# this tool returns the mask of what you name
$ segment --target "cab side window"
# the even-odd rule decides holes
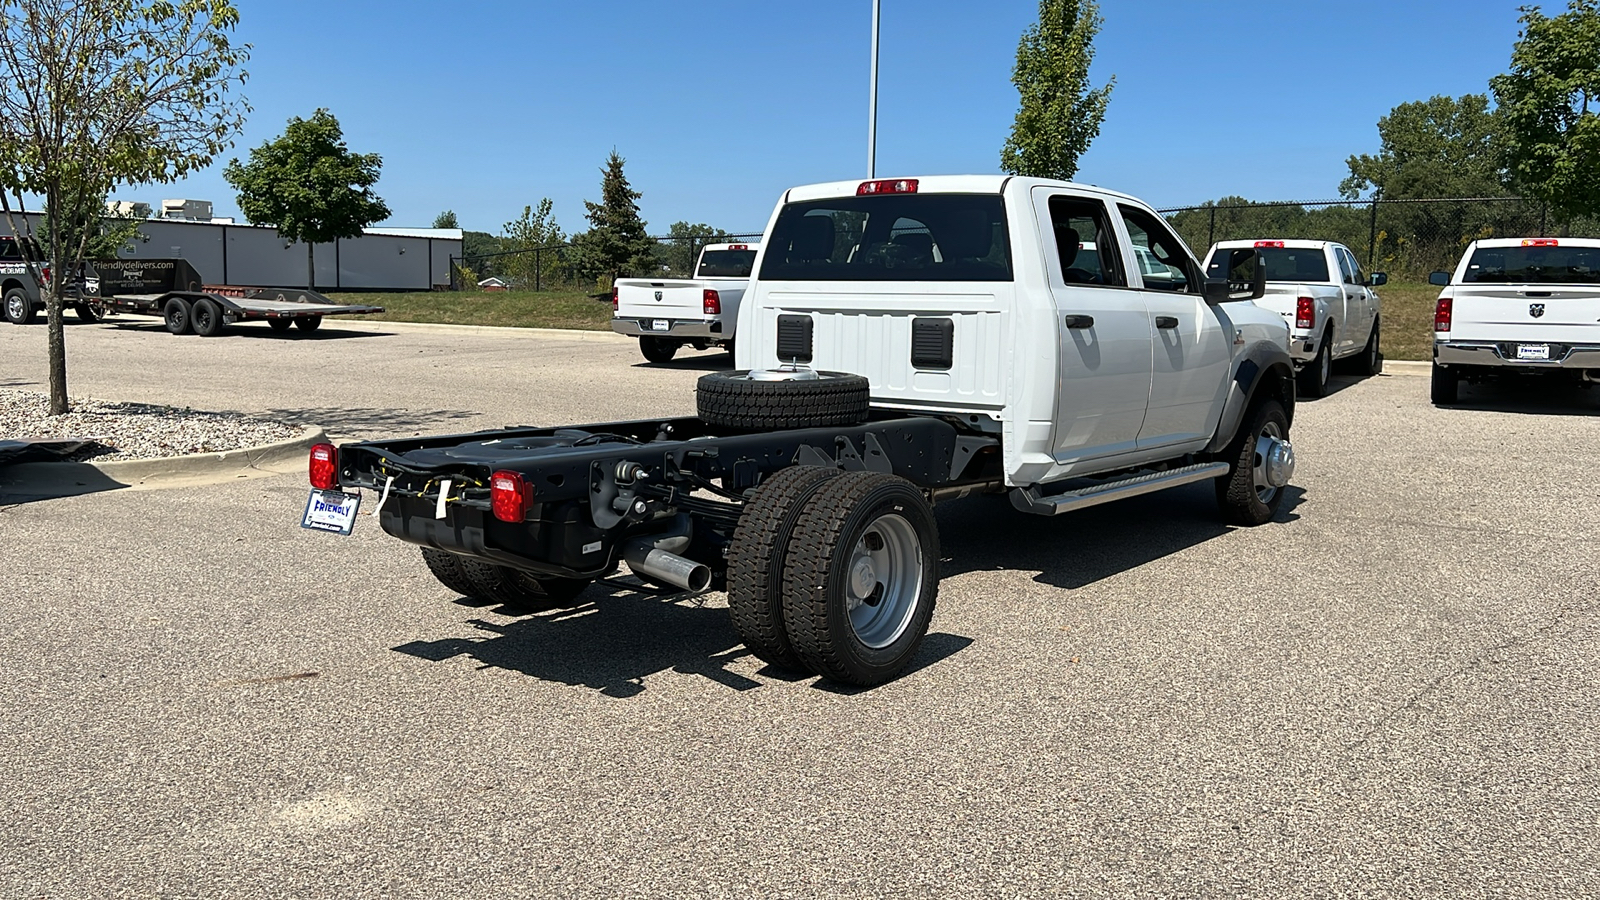
[[[1126,206],[1118,206],[1128,231],[1134,256],[1133,265],[1137,266],[1146,289],[1174,292],[1199,292],[1203,283],[1196,266],[1179,239],[1157,218],[1142,210]]]
[[[1109,215],[1103,203],[1089,199],[1060,195],[1049,198],[1049,208],[1052,229],[1057,251],[1056,272],[1067,285],[1126,286],[1127,280],[1123,273],[1116,234],[1110,227]]]
[[[1353,259],[1343,247],[1335,247],[1335,253],[1344,283],[1353,285],[1359,283],[1355,271]]]
[[[1356,285],[1364,285],[1366,281],[1366,276],[1352,251],[1347,248],[1341,248],[1342,254],[1348,259],[1348,263],[1352,277],[1352,283]]]

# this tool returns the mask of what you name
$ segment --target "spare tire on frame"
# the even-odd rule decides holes
[[[713,372],[699,378],[697,389],[698,417],[712,425],[748,431],[857,425],[867,421],[870,402],[870,386],[866,377],[847,373],[805,370],[737,370],[729,372]]]

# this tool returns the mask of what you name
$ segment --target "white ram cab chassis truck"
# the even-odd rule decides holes
[[[1325,396],[1335,361],[1348,360],[1356,375],[1375,375],[1381,373],[1381,300],[1373,288],[1387,284],[1386,273],[1364,274],[1352,251],[1343,245],[1332,241],[1263,239],[1217,242],[1207,256],[1206,271],[1213,276],[1226,274],[1221,270],[1235,250],[1254,247],[1260,254],[1266,270],[1266,295],[1255,302],[1291,323],[1290,352],[1299,374],[1300,393],[1310,397]]]
[[[1180,485],[1211,481],[1226,522],[1257,526],[1274,518],[1293,473],[1294,376],[1285,322],[1251,302],[1266,290],[1255,248],[1237,250],[1225,279],[1211,279],[1153,208],[1129,196],[1076,184],[1028,178],[948,176],[816,185],[789,190],[774,211],[740,315],[737,369],[700,378],[695,417],[400,439],[313,447],[304,527],[348,534],[364,489],[377,494],[377,523],[392,536],[418,545],[432,573],[451,591],[520,607],[575,605],[588,585],[626,563],[634,576],[665,591],[726,588],[732,624],[753,654],[773,665],[863,687],[890,680],[911,662],[930,624],[939,583],[939,539],[932,504],[977,493],[1005,493],[1022,513],[1051,515]]]
[[[706,245],[698,258],[693,279],[620,279],[613,282],[613,332],[638,337],[643,355],[651,362],[661,363],[671,360],[679,348],[687,344],[703,350],[713,346],[731,349],[735,346],[735,326],[739,306],[749,280],[759,245],[755,243],[723,243]]]
[[[1478,240],[1469,245],[1453,273],[1434,272],[1429,282],[1442,287],[1436,302],[1431,395],[1435,405],[1456,403],[1460,381],[1482,381],[1499,375],[1540,375],[1573,379],[1588,387],[1600,380],[1600,239],[1539,237]]]

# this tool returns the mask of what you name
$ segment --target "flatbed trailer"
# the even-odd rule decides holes
[[[233,323],[264,320],[275,332],[285,333],[293,326],[308,332],[316,330],[325,316],[382,313],[384,307],[365,304],[340,304],[309,288],[250,288],[202,284],[195,270],[184,259],[98,261],[94,264],[99,275],[98,291],[90,295],[90,305],[98,315],[121,313],[162,317],[167,330],[174,334],[195,334],[208,337],[222,334]]]

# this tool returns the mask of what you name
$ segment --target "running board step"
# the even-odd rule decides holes
[[[1050,516],[1057,515],[1088,507],[1224,476],[1230,471],[1227,463],[1216,462],[1195,464],[1179,468],[1139,475],[1115,481],[1100,483],[1048,496],[1040,496],[1040,485],[1013,489],[1010,493],[1011,503],[1022,512]]]

